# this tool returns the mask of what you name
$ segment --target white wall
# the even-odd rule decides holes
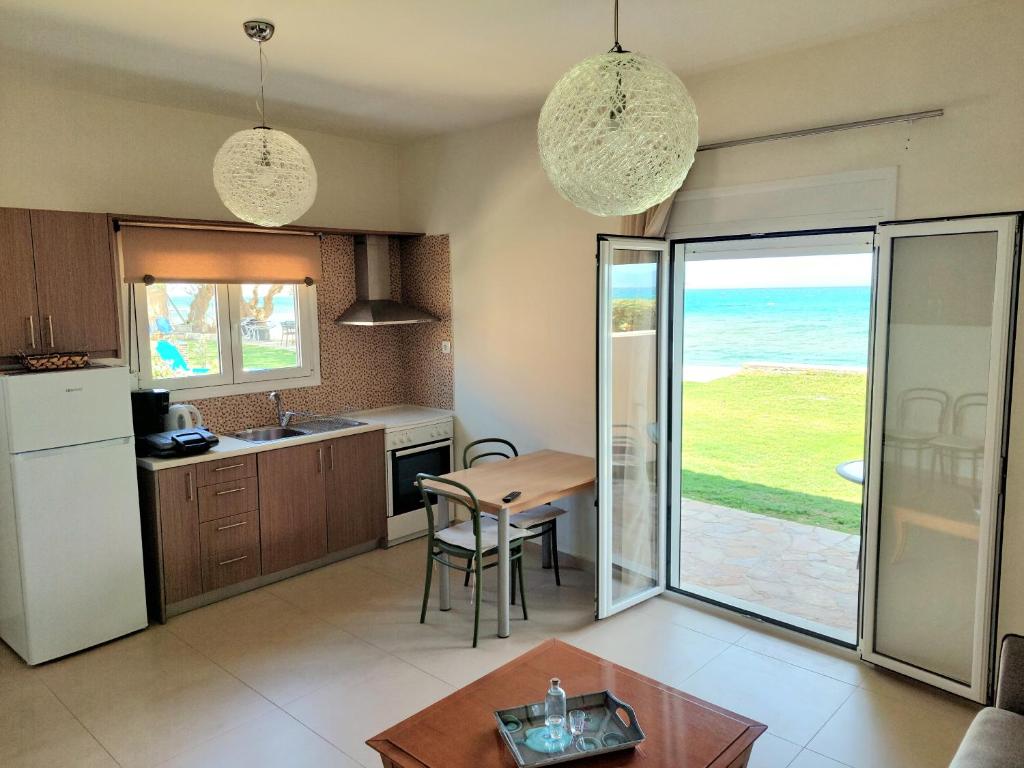
[[[219,200],[212,182],[212,161],[226,137],[253,124],[249,121],[63,89],[58,81],[7,68],[0,72],[0,206],[42,208],[230,220],[234,218]],[[276,126],[289,131],[308,148],[318,169],[319,192],[315,204],[298,223],[327,227],[397,229],[399,216],[397,149],[393,145],[350,139]]]
[[[946,117],[908,126],[896,125],[700,154],[683,189],[696,189],[891,166],[899,166],[898,215],[903,218],[1024,209],[1024,77],[1024,2],[999,0],[835,44],[789,53],[687,80],[701,116],[701,135],[712,141],[937,107],[946,108]],[[400,154],[404,226],[450,233],[453,265],[454,334],[460,344],[454,394],[462,439],[494,433],[507,435],[527,449],[544,446],[589,453],[594,452],[594,234],[617,230],[618,222],[589,216],[560,199],[548,184],[537,159],[534,117],[405,146]],[[1004,628],[1024,631],[1024,448],[1024,416],[1015,420],[1009,493],[1002,609]],[[574,529],[571,545],[577,553],[591,556],[593,544],[590,525]],[[1018,377],[1016,404],[1024,404],[1024,377]]]

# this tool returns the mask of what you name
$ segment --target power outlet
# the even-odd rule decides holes
[[[443,354],[447,355],[451,353],[451,342],[447,340],[441,342],[441,350]]]

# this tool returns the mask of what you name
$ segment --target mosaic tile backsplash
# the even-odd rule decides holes
[[[449,245],[447,234],[391,240],[392,297],[432,313],[442,320],[437,323],[403,326],[361,327],[336,325],[334,321],[355,299],[354,238],[333,235],[322,238],[323,278],[317,289],[320,341],[321,382],[320,386],[281,390],[284,404],[287,409],[329,413],[406,403],[448,409],[453,408],[454,348],[450,354],[442,354],[442,341],[451,340],[451,291]],[[213,432],[226,433],[275,422],[275,411],[265,392],[195,400],[205,423]]]

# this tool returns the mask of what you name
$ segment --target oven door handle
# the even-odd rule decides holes
[[[413,454],[420,453],[440,448],[450,448],[452,444],[452,439],[447,439],[436,443],[425,444],[400,450],[393,450],[392,453],[395,458],[397,458]]]

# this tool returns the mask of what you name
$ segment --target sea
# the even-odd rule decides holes
[[[273,313],[269,319],[274,322],[286,321],[295,319],[295,301],[292,295],[287,290],[283,295],[279,294],[272,299]],[[171,321],[175,323],[184,322],[188,316],[193,296],[184,292],[175,294],[169,292],[168,299],[168,309],[172,316]],[[214,309],[212,304],[208,315],[212,321]]]
[[[869,348],[870,286],[831,287],[687,289],[684,298],[684,360],[687,365],[736,366],[752,362],[766,362],[820,366],[866,367]],[[654,298],[653,291],[645,287],[618,287],[612,298]]]

